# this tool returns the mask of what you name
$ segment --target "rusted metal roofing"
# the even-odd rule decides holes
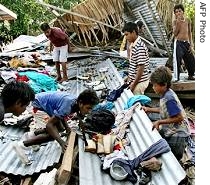
[[[32,150],[30,151],[28,156],[32,162],[32,164],[30,165],[24,165],[18,157],[14,149],[13,148],[13,142],[15,141],[19,141],[24,132],[24,129],[21,129],[14,126],[8,126],[0,125],[0,172],[3,172],[7,174],[20,175],[22,176],[31,175],[35,173],[39,173],[41,171],[45,170],[49,167],[54,165],[59,162],[60,157],[61,153],[61,149],[59,145],[56,141],[49,142],[45,145],[41,145],[40,149],[36,152]]]
[[[160,139],[161,137],[157,131],[152,131],[152,124],[144,111],[137,108],[134,113],[133,118],[130,124],[130,130],[129,137],[131,141],[131,146],[126,148],[129,158],[132,159],[139,155],[151,145]],[[132,183],[119,181],[114,181],[109,175],[104,173],[101,169],[101,163],[98,156],[84,151],[84,143],[80,137],[79,140],[79,171],[80,185],[112,185],[123,184],[127,185]],[[80,60],[77,64],[77,75],[83,75],[87,69],[94,69],[94,76],[92,80],[100,79],[101,76],[106,75],[105,82],[104,82],[107,88],[112,90],[120,86],[123,82],[123,81],[118,72],[112,63],[110,59],[104,60],[106,59],[97,60],[93,58],[89,59]],[[177,185],[185,176],[185,172],[171,152],[164,154],[160,158],[163,163],[162,170],[156,173],[152,173],[152,180],[151,184],[156,185]],[[130,90],[124,90],[120,98],[119,98],[114,102],[115,106],[114,111],[120,111],[124,109],[124,106],[127,102],[128,98],[134,96]],[[70,93],[78,94],[85,89],[85,83],[81,80],[71,82],[71,87],[67,89]],[[103,67],[108,67],[108,72],[100,73],[99,69]]]
[[[17,19],[17,15],[13,12],[1,4],[0,5],[0,20],[12,20]]]

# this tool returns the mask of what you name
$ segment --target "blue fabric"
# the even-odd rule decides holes
[[[147,104],[151,102],[151,100],[148,96],[144,95],[134,95],[134,96],[128,99],[127,104],[128,105],[125,105],[124,109],[127,109],[134,105],[135,103],[139,102],[143,105]]]
[[[165,137],[173,136],[174,137],[188,137],[190,133],[189,132],[188,124],[186,124],[188,121],[185,111],[178,97],[175,92],[171,89],[169,88],[165,93],[160,99],[160,108],[159,106],[160,112],[160,119],[167,119],[172,116],[169,115],[174,113],[181,112],[184,117],[184,120],[183,120],[178,123],[163,124],[162,127],[159,132],[162,132],[162,136]],[[169,102],[170,102],[169,104],[173,104],[170,106],[168,106],[168,101]],[[169,108],[171,109],[173,110],[169,110]]]
[[[26,75],[30,80],[29,83],[32,88],[33,89],[35,93],[37,93],[45,91],[45,92],[48,91],[57,91],[58,85],[57,87],[57,83],[54,78],[51,77],[45,74],[40,73],[33,71],[28,71],[26,72],[20,72],[19,75],[22,76]]]
[[[147,160],[153,157],[161,155],[161,154],[169,152],[171,150],[168,144],[165,139],[160,139],[160,140],[153,144],[146,150],[140,155],[132,160],[128,160],[122,159],[119,158],[114,160],[113,163],[115,163],[121,166],[125,169],[128,174],[129,175],[125,178],[128,180],[132,182],[132,183],[136,183],[137,181],[137,177],[135,173],[134,172],[139,166],[139,164],[143,161]]]
[[[97,104],[93,109],[93,111],[98,110],[104,110],[102,109],[112,110],[114,107],[115,106],[114,103],[107,101],[109,102],[104,103],[106,104],[101,103]]]
[[[116,98],[119,98],[123,92],[125,88],[126,88],[130,85],[128,84],[123,84],[122,86],[117,89],[112,90],[108,95],[106,99],[108,99],[106,100],[112,102],[116,100],[118,99]]]
[[[62,92],[59,91],[55,92],[44,92],[36,94],[35,99],[32,103],[32,107],[33,106],[38,109],[41,110],[45,111],[49,116],[56,116],[60,118],[63,118],[68,115],[71,114],[72,108],[72,107],[76,102],[76,97],[66,92]]]
[[[170,117],[176,116],[177,115],[181,113],[181,109],[179,108],[175,99],[170,99],[172,100],[168,100],[166,103],[167,109]]]

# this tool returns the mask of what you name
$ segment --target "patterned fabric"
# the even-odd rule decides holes
[[[170,117],[172,117],[180,113],[183,115],[184,119],[179,125],[179,123],[173,124],[174,123],[170,124],[161,125],[162,127],[160,131],[166,137],[173,136],[186,137],[190,135],[189,132],[189,126],[187,117],[182,105],[180,101],[177,96],[172,89],[169,89],[164,95],[164,96],[160,98],[160,115],[161,119],[166,119]]]
[[[129,74],[130,75],[128,75],[131,82],[134,80],[135,80],[138,66],[140,65],[144,65],[144,71],[141,78],[139,82],[142,82],[148,80],[149,78],[148,73],[149,75],[149,57],[148,50],[146,46],[142,40],[138,37],[135,42],[130,45],[130,56],[129,71],[128,69]]]

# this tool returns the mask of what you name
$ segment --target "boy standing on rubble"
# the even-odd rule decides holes
[[[174,77],[174,81],[179,81],[180,79],[180,71],[182,60],[183,59],[186,68],[188,72],[188,80],[195,80],[194,76],[195,70],[195,59],[194,55],[192,51],[193,47],[192,35],[191,30],[191,23],[189,19],[184,16],[184,6],[181,4],[177,4],[179,5],[175,5],[174,9],[175,19],[173,22],[173,33],[175,37],[174,44],[173,64]]]
[[[68,80],[67,71],[67,67],[66,62],[67,64],[67,58],[68,52],[70,52],[71,51],[70,42],[67,34],[59,28],[55,27],[50,27],[47,23],[43,23],[40,27],[41,29],[49,40],[50,40],[50,52],[52,51],[52,47],[54,46],[53,51],[53,60],[55,63],[57,74],[57,78],[55,79],[59,82],[67,81]],[[63,74],[63,78],[61,75],[60,65],[61,63]]]
[[[6,113],[12,113],[16,116],[18,116],[22,114],[26,109],[27,106],[29,105],[30,101],[34,100],[35,96],[35,94],[33,90],[27,83],[23,82],[11,82],[7,84],[6,84],[3,89],[1,93],[0,102],[0,122],[3,121],[5,112]]]

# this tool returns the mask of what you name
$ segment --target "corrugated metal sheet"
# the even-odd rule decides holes
[[[33,163],[30,165],[24,165],[19,158],[18,158],[16,153],[12,146],[13,141],[19,141],[24,132],[24,129],[21,129],[14,126],[6,126],[0,125],[0,172],[3,172],[7,174],[20,175],[22,176],[31,175],[47,169],[48,167],[52,166],[56,163],[58,163],[61,155],[61,149],[58,143],[54,141],[46,143],[46,145],[41,145],[40,149],[36,152],[32,150],[30,154],[28,155]]]
[[[130,159],[137,157],[139,155],[151,145],[160,139],[161,137],[157,131],[152,131],[152,124],[147,116],[143,110],[137,109],[134,113],[133,118],[130,124],[130,130],[129,137],[131,141],[131,146],[126,148]],[[132,184],[128,182],[118,182],[111,179],[109,175],[104,173],[101,169],[101,164],[99,159],[97,155],[86,152],[84,152],[84,144],[80,137],[79,140],[79,171],[80,185],[99,185]],[[110,59],[108,59],[98,63],[93,58],[90,62],[90,59],[78,62],[77,74],[79,75],[84,74],[86,69],[94,69],[94,73],[95,79],[100,78],[100,76],[105,75],[106,77],[105,81],[106,87],[112,90],[120,86],[123,81]],[[152,180],[151,184],[156,185],[177,185],[180,180],[184,178],[185,172],[171,152],[162,155],[161,159],[163,163],[162,170],[159,172],[152,174]],[[128,98],[134,96],[130,90],[124,90],[123,94],[116,101],[114,110],[119,111],[124,109],[124,106],[127,102]],[[83,81],[72,81],[71,86],[72,87],[67,89],[71,92],[78,95],[84,88],[85,90],[85,85]],[[100,68],[105,66],[109,66],[109,70],[103,74],[98,72]]]
[[[7,174],[21,175],[22,176],[34,174],[46,169],[47,167],[52,166],[59,161],[61,150],[57,142],[49,142],[46,146],[42,146],[38,152],[33,152],[33,163],[29,166],[23,165],[12,148],[12,140],[19,140],[22,135],[24,130],[9,126],[1,126],[0,127],[1,132],[0,143],[0,172],[4,172]],[[129,158],[132,159],[139,155],[151,145],[160,139],[161,137],[157,131],[151,131],[152,123],[144,112],[138,108],[134,113],[133,118],[130,124],[130,130],[129,137],[131,141],[131,146],[126,148]],[[71,62],[70,70],[74,69],[77,76],[85,74],[88,71],[92,71],[92,80],[99,80],[105,76],[104,82],[107,88],[112,90],[120,86],[123,82],[123,81],[118,72],[110,60],[102,57],[98,58],[90,58]],[[130,184],[132,183],[114,181],[109,175],[104,173],[101,169],[101,163],[97,155],[86,152],[84,152],[84,144],[80,137],[79,139],[79,171],[80,185],[99,185]],[[161,159],[163,163],[162,169],[160,172],[152,174],[152,180],[151,184],[156,185],[177,185],[180,180],[184,178],[185,173],[173,154],[170,152],[162,155]],[[77,95],[86,88],[84,81],[76,79],[78,80],[71,80],[66,86],[66,90]],[[133,96],[130,90],[124,90],[123,94],[116,100],[114,110],[117,111],[123,110],[124,106],[129,98]],[[108,67],[108,72],[99,72],[99,68]],[[97,91],[98,95],[100,95],[100,91]]]
[[[164,28],[163,22],[160,17],[157,11],[155,2],[152,0],[128,0],[126,6],[127,4],[132,12],[133,16],[131,16],[130,12],[124,12],[124,13],[123,17],[126,22],[128,21],[132,21],[141,20],[147,25],[144,25],[148,28],[147,32],[147,36],[151,41],[158,42],[156,43],[164,47],[168,53],[172,53],[170,45],[172,43],[168,40],[165,27]]]

